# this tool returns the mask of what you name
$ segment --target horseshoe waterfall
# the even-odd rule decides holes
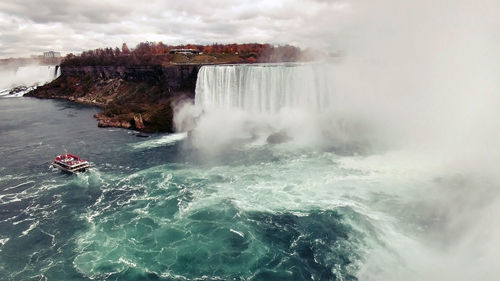
[[[137,138],[130,130],[96,127],[93,117],[100,109],[64,101],[21,98],[0,98],[0,280],[368,280],[485,280],[498,270],[493,262],[500,252],[496,242],[500,228],[493,214],[498,213],[497,181],[494,166],[496,128],[484,120],[498,120],[496,111],[486,103],[476,103],[482,96],[452,90],[458,87],[419,87],[426,76],[405,76],[397,68],[383,69],[372,63],[360,68],[357,61],[320,63],[215,65],[202,66],[198,73],[194,101],[175,105],[174,119],[178,132],[171,134],[153,134],[148,138]],[[69,176],[49,166],[54,152],[76,151],[91,162],[91,171]],[[457,102],[450,105],[447,98],[437,98],[442,93],[455,97]],[[484,125],[470,131],[476,121]]]

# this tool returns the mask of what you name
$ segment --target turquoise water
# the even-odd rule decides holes
[[[333,149],[311,149],[247,142],[241,142],[209,155],[193,146],[186,134],[154,135],[150,138],[137,138],[128,130],[98,128],[92,116],[98,109],[59,101],[18,98],[0,99],[0,280],[422,280],[429,265],[437,262],[430,258],[447,252],[434,246],[453,233],[443,225],[451,214],[444,209],[441,186],[460,186],[460,179],[452,183],[427,174],[419,159],[396,153],[363,153]],[[51,168],[50,161],[65,150],[92,161],[92,170],[71,176]]]
[[[251,150],[234,150],[221,157],[207,161],[196,156],[182,136],[156,135],[149,139],[137,138],[127,130],[97,128],[91,115],[99,109],[78,106],[65,102],[18,98],[0,100],[2,158],[1,178],[0,265],[2,280],[235,280],[329,280],[333,279],[354,280],[360,257],[358,249],[364,234],[348,222],[361,215],[349,206],[341,204],[334,208],[326,208],[327,202],[311,202],[299,195],[309,186],[296,170],[306,166],[311,177],[320,176],[336,163],[329,155],[322,156],[281,154],[264,147]],[[50,160],[65,149],[89,160],[94,164],[90,172],[76,175],[69,175],[49,167]],[[320,197],[310,190],[311,197]]]

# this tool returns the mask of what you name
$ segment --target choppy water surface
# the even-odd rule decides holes
[[[395,280],[411,272],[416,281],[422,276],[411,271],[412,265],[404,263],[410,255],[433,255],[426,242],[443,238],[431,235],[446,218],[446,211],[434,212],[440,204],[439,199],[431,200],[425,195],[442,183],[414,168],[387,165],[378,155],[339,154],[334,150],[292,149],[286,145],[245,144],[227,147],[226,151],[210,156],[200,152],[190,145],[186,134],[155,135],[150,138],[137,138],[129,131],[118,129],[99,129],[91,116],[99,110],[58,101],[19,98],[0,100],[0,280],[382,280],[382,276],[392,276]],[[49,167],[50,160],[65,149],[94,163],[91,171],[76,175],[69,175]]]

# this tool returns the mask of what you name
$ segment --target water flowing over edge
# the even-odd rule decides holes
[[[488,281],[498,270],[491,265],[500,252],[495,243],[499,228],[491,213],[498,213],[497,181],[487,181],[475,170],[462,171],[439,163],[439,154],[422,154],[394,149],[373,154],[340,156],[337,150],[314,152],[264,144],[254,147],[225,147],[220,153],[202,163],[170,163],[169,152],[184,150],[180,145],[186,133],[172,136],[162,136],[139,143],[128,140],[115,146],[103,146],[102,163],[91,173],[69,179],[51,171],[35,166],[37,173],[1,177],[6,186],[1,198],[4,206],[28,206],[4,222],[13,233],[0,236],[4,264],[20,277],[30,272],[34,276],[42,270],[46,276],[57,276],[61,271],[61,250],[71,258],[64,269],[86,278],[133,279],[139,277],[174,279],[282,279],[297,277],[348,280],[467,280],[478,274]],[[293,99],[276,99],[262,102],[258,100],[234,98],[243,102],[220,102],[218,107],[204,106],[205,115],[200,118],[197,128],[213,133],[212,137],[223,134],[232,137],[243,132],[247,133],[239,142],[252,141],[253,124],[247,125],[249,120],[255,123],[264,115],[295,106],[304,111],[317,111],[316,103],[294,104]],[[39,131],[26,139],[28,148],[45,147]],[[141,159],[141,164],[132,169],[119,160],[127,153],[131,159]],[[221,119],[213,118],[212,112],[227,107]],[[77,230],[62,235],[60,231],[72,223]],[[317,122],[308,122],[299,129],[301,135]],[[21,256],[19,264],[9,262],[8,257]],[[66,215],[68,208],[75,210],[75,203],[81,204],[77,212]],[[213,138],[204,138],[208,148],[213,149]],[[118,159],[105,158],[115,148]],[[472,161],[484,170],[488,168],[483,162]],[[74,115],[66,113],[60,116],[64,121]],[[287,78],[273,81],[291,82],[297,80]],[[232,128],[220,120],[235,122]],[[46,243],[46,247],[32,242],[41,240]],[[62,122],[53,122],[60,130]],[[238,120],[240,111],[247,115]],[[28,259],[28,270],[22,269]],[[276,118],[266,124],[275,125]],[[247,119],[254,112],[262,113]],[[77,144],[85,146],[86,139]]]
[[[0,97],[20,97],[39,86],[51,81],[58,77],[61,73],[60,67],[52,65],[47,66],[43,65],[29,65],[27,66],[21,66],[14,70],[4,70],[0,69],[0,75],[2,75],[2,80],[0,83]]]
[[[215,107],[227,109],[237,108],[247,111],[258,113],[275,113],[285,107],[301,108],[319,111],[326,109],[333,103],[334,87],[332,81],[328,76],[329,72],[327,64],[267,64],[242,65],[230,65],[202,66],[199,72],[196,87],[195,104],[203,108],[210,108]]]

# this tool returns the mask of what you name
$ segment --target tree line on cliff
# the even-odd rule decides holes
[[[269,44],[250,43],[242,44],[223,44],[201,45],[190,44],[184,45],[166,45],[161,42],[141,42],[135,48],[131,49],[124,43],[121,48],[103,48],[85,51],[78,55],[70,54],[65,57],[60,65],[65,66],[113,65],[167,65],[175,63],[243,63],[276,62],[290,62],[297,61],[304,57],[304,53],[300,48],[289,45],[282,45],[276,46]],[[196,51],[196,54],[171,54],[172,49],[191,49]]]

